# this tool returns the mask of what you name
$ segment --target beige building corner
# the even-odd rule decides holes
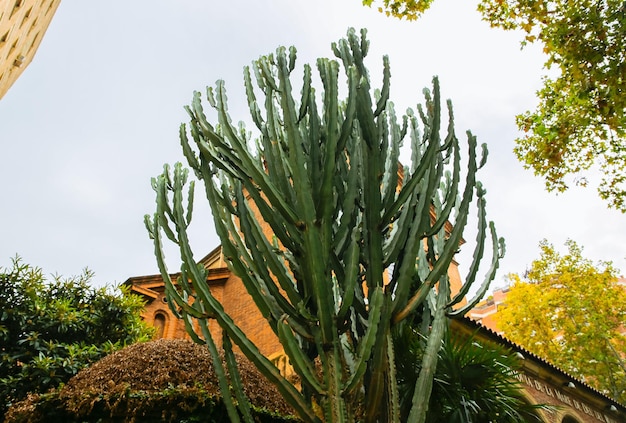
[[[56,11],[61,0],[0,0],[0,100],[31,62]]]

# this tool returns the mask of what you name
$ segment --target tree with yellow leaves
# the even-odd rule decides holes
[[[514,282],[503,306],[496,314],[506,337],[558,366],[620,402],[626,401],[626,340],[624,323],[626,319],[626,287],[619,284],[618,272],[609,261],[596,264],[582,256],[582,248],[570,239],[565,243],[569,251],[563,256],[545,240],[540,243],[541,255],[524,275],[509,275]]]

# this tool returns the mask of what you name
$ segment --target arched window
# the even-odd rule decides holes
[[[562,423],[580,423],[580,421],[573,417],[569,415],[566,415],[561,422]]]
[[[153,325],[155,327],[156,331],[156,337],[159,338],[163,338],[165,333],[166,333],[165,329],[166,329],[167,318],[164,313],[158,311],[155,315]]]
[[[537,403],[524,391],[522,400],[527,407],[525,407],[524,416],[526,419],[525,421],[536,423],[542,423],[546,421],[545,417],[542,412],[538,409],[532,410],[533,405]]]

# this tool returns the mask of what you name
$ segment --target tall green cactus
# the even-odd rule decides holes
[[[369,44],[362,29],[360,36],[351,28],[346,37],[332,47],[339,61],[318,58],[317,69],[323,87],[320,98],[313,86],[313,70],[305,64],[300,97],[294,98],[291,76],[296,60],[296,48],[279,48],[275,54],[260,58],[244,71],[245,88],[251,116],[258,134],[254,140],[241,123],[236,127],[229,116],[223,80],[207,90],[206,98],[218,117],[215,125],[208,121],[198,92],[187,110],[191,119],[188,127],[181,125],[180,138],[185,156],[196,177],[203,182],[226,259],[281,342],[301,382],[297,387],[287,381],[239,328],[208,289],[206,269],[196,264],[187,236],[193,201],[193,182],[183,203],[188,173],[179,163],[152,181],[157,195],[157,213],[145,217],[173,310],[180,313],[195,340],[207,343],[216,360],[217,372],[232,421],[249,420],[248,404],[237,382],[236,366],[230,364],[227,377],[207,322],[214,318],[222,328],[224,353],[232,358],[231,340],[279,390],[305,422],[397,422],[399,418],[391,328],[408,320],[420,321],[428,344],[413,403],[412,421],[424,421],[439,347],[444,335],[446,314],[463,314],[482,297],[493,277],[504,247],[492,224],[485,223],[484,191],[474,177],[486,158],[485,146],[479,164],[475,137],[468,133],[467,143],[469,151],[462,184],[460,144],[454,132],[450,102],[446,137],[440,138],[441,106],[438,80],[434,79],[432,93],[425,89],[426,101],[417,116],[410,109],[399,121],[389,98],[391,72],[385,56],[382,89],[373,92],[364,62]],[[451,293],[447,271],[460,244],[473,198],[478,212],[478,233],[473,262],[461,291]],[[474,300],[462,307],[453,309],[466,295],[475,278],[488,235],[493,243],[492,264]],[[162,233],[179,246],[182,262],[180,279],[171,281],[162,253]],[[412,153],[410,168],[399,165],[400,145],[408,137]],[[342,64],[347,82],[347,98],[339,100],[340,71]],[[274,233],[268,236],[261,228],[266,222]]]

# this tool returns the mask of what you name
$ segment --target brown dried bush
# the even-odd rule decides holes
[[[59,421],[114,421],[125,422],[148,421],[180,421],[183,417],[203,415],[209,421],[227,421],[210,355],[207,348],[187,340],[161,340],[136,344],[107,356],[90,367],[81,371],[60,390],[48,394],[31,396],[24,401],[13,406],[7,415],[6,422],[33,422],[50,421],[53,416]],[[237,356],[237,362],[241,375],[244,390],[257,414],[265,415],[258,421],[272,421],[271,416],[289,416],[294,414],[274,386],[265,379],[246,358]]]

